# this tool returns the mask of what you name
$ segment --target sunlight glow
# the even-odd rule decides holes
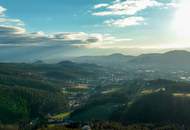
[[[190,38],[190,0],[180,0],[179,6],[176,12],[174,20],[173,27],[175,30],[178,36],[182,38]]]

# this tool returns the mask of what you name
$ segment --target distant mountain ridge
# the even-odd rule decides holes
[[[171,68],[175,69],[179,69],[190,70],[189,63],[190,65],[190,53],[189,51],[179,50],[173,50],[175,51],[170,51],[165,53],[161,53],[143,54],[138,56],[134,56],[119,54],[114,54],[106,56],[88,56],[78,57],[72,60],[73,62],[82,63],[88,63],[97,64],[102,66],[120,68],[137,68],[156,69],[154,68],[161,69],[171,69]]]
[[[135,59],[135,56],[125,55],[118,53],[116,53],[111,55],[105,56],[85,56],[79,57],[72,59],[73,62],[82,63],[86,63],[95,64],[103,66],[110,67],[110,66],[113,67],[122,66],[122,65],[127,63],[128,61],[133,59],[134,57]]]

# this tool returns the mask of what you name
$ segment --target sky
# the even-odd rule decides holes
[[[138,55],[144,53],[162,52],[177,49],[190,49],[190,16],[189,12],[190,0],[0,0],[0,61],[27,61],[61,59],[72,57],[87,55],[106,55],[114,53],[120,53],[134,55]]]

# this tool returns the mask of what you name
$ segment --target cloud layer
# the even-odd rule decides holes
[[[3,45],[21,46],[36,45],[52,45],[57,43],[62,44],[71,44],[69,45],[76,44],[87,44],[99,42],[104,40],[105,38],[106,40],[106,36],[101,34],[89,34],[82,32],[61,32],[57,33],[47,34],[43,32],[27,32],[25,28],[14,26],[4,26],[0,25],[0,44]]]
[[[103,43],[104,41],[109,42],[113,40],[113,36],[107,34],[103,34],[97,33],[88,34],[84,32],[64,32],[46,33],[41,31],[37,32],[30,32],[24,27],[24,23],[22,20],[18,19],[10,18],[6,17],[5,13],[7,9],[3,8],[5,7],[0,6],[0,46],[45,46],[62,45],[76,46],[77,45],[87,45],[96,43]],[[98,8],[105,7],[106,5],[107,4],[102,4],[95,7]],[[116,40],[121,40],[119,39],[118,39]],[[115,37],[114,40],[116,39]]]

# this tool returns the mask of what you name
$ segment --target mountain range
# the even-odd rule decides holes
[[[114,54],[106,56],[87,56],[79,57],[72,59],[73,62],[84,63],[91,63],[103,66],[108,67],[127,69],[159,69],[166,70],[170,69],[184,70],[190,70],[189,63],[190,65],[190,52],[182,50],[173,50],[175,51],[170,51],[165,53],[161,53],[143,54],[138,56],[134,56],[119,54]]]

